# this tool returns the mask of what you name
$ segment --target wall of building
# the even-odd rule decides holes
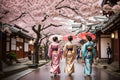
[[[2,32],[0,34],[1,35],[0,38],[0,59],[4,61],[6,61],[6,57],[5,59],[6,55],[6,34]]]
[[[119,61],[119,41],[118,34],[118,30],[111,33],[115,34],[114,35],[114,38],[112,38],[113,51],[113,60],[115,61]]]
[[[98,38],[97,50],[99,59],[100,58],[107,58],[107,52],[106,54],[107,50],[106,52],[107,44],[108,43],[109,43],[111,47],[111,36],[109,35],[100,35],[99,40]]]
[[[110,43],[111,46],[111,39],[109,38],[101,38],[101,58],[107,58],[108,57],[107,54],[107,43]]]

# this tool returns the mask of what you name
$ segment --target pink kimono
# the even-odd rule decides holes
[[[59,43],[54,42],[49,45],[48,54],[49,57],[52,58],[50,72],[51,72],[55,74],[59,74],[60,73],[59,62],[60,64],[61,53],[62,55]]]

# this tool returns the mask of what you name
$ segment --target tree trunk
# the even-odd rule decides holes
[[[35,64],[39,64],[39,57],[38,59],[39,55],[38,56],[39,45],[36,43],[34,43],[34,58],[35,56],[34,62]]]

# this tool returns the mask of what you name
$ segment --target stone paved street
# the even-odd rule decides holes
[[[35,70],[32,72],[18,79],[19,80],[119,80],[120,78],[120,76],[117,76],[113,75],[110,73],[106,71],[99,68],[97,68],[93,66],[93,72],[91,76],[92,77],[85,77],[83,73],[83,66],[82,64],[77,62],[76,60],[75,63],[75,73],[72,74],[72,76],[68,76],[68,75],[64,73],[65,62],[64,59],[63,59],[60,64],[61,72],[62,73],[58,75],[54,77],[52,76],[54,75],[49,72],[50,66],[50,64],[47,64],[43,66],[42,67],[37,69],[38,70]]]

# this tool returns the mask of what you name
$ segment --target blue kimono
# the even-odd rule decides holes
[[[82,60],[83,58],[85,62],[84,67],[84,74],[87,75],[91,75],[92,71],[92,65],[93,57],[96,57],[96,52],[94,47],[94,43],[91,41],[88,42],[83,45],[81,50],[82,54]],[[91,50],[88,50],[89,45],[91,48]]]

